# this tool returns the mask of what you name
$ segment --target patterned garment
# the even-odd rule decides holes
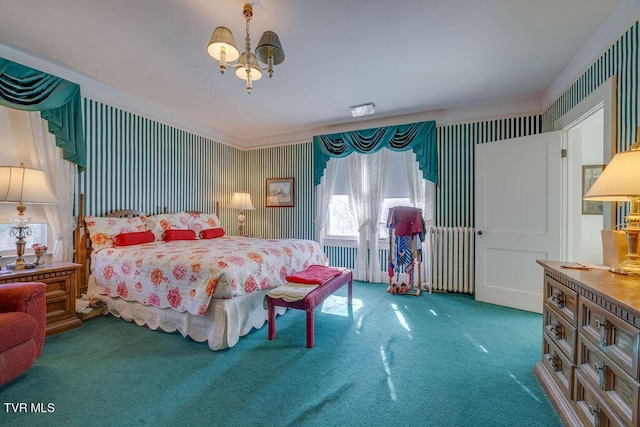
[[[270,289],[285,283],[287,275],[300,271],[314,264],[327,265],[327,258],[316,242],[307,240],[287,239],[268,240],[229,236],[212,239],[184,241],[157,241],[134,246],[109,248],[92,252],[91,269],[100,293],[163,308],[170,308],[198,315],[204,314],[212,297],[226,299],[263,289]]]
[[[408,235],[404,236],[396,236],[397,246],[397,253],[396,258],[398,266],[407,264],[411,262],[411,255],[412,235]]]

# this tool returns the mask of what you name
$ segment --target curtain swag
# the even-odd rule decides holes
[[[407,151],[411,149],[415,154],[424,178],[437,184],[438,178],[438,162],[436,140],[436,131],[435,120],[417,123],[368,129],[356,131],[315,136],[313,137],[314,149],[314,185],[319,185],[328,161],[332,157],[345,157],[354,152],[363,153],[374,153],[384,148],[394,151]]]
[[[0,57],[0,105],[15,109],[27,111],[40,111],[40,116],[48,122],[48,131],[55,136],[56,145],[63,150],[63,158],[77,165],[80,172],[86,168],[86,150],[83,132],[83,125],[80,86],[68,81],[5,59]]]

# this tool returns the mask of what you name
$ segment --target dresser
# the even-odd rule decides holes
[[[28,269],[0,276],[0,288],[4,283],[19,282],[42,282],[46,284],[46,337],[59,333],[81,326],[81,320],[76,316],[75,303],[78,270],[82,265],[71,263],[49,263],[34,269]]]
[[[562,268],[559,262],[537,261],[544,269],[542,358],[535,366],[535,372],[563,421],[567,426],[640,426],[639,414],[640,404],[639,348],[640,326],[640,277],[631,277],[594,269],[586,270]]]

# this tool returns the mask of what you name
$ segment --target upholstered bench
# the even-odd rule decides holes
[[[302,300],[290,302],[280,298],[273,298],[267,294],[266,298],[268,311],[268,339],[273,340],[276,336],[276,316],[275,307],[278,306],[302,310],[306,311],[306,334],[307,348],[314,348],[314,309],[323,302],[326,298],[344,285],[348,283],[348,304],[352,305],[352,273],[348,270],[343,270],[341,274],[330,279],[320,285],[308,293]]]

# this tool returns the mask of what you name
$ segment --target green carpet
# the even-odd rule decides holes
[[[46,339],[44,353],[29,371],[0,389],[0,425],[31,426],[43,425],[114,426],[136,425],[279,426],[557,426],[562,424],[533,372],[534,363],[541,358],[541,315],[475,302],[471,296],[450,294],[424,294],[420,297],[387,295],[383,286],[355,282],[353,313],[346,312],[346,287],[316,310],[315,348],[305,348],[305,313],[294,309],[277,319],[277,339],[267,341],[267,325],[242,338],[235,347],[214,353],[206,345],[172,334],[155,331],[109,316],[90,319],[81,328]],[[13,412],[7,404],[35,404],[48,412]]]

